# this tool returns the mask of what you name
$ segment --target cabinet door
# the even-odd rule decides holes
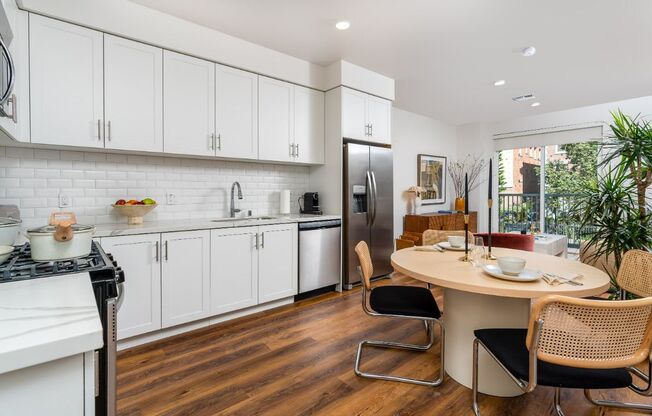
[[[361,140],[368,140],[366,125],[366,94],[343,87],[342,90],[342,137]]]
[[[104,41],[105,63],[104,67],[105,83],[105,106],[106,135],[105,148],[142,151],[163,151],[162,116],[162,49],[145,44],[105,34]]]
[[[31,135],[33,143],[94,147],[104,147],[101,125],[103,118],[103,50],[102,33],[89,29],[36,15],[30,13],[29,18],[30,48],[29,46],[30,69]]]
[[[224,157],[258,159],[258,75],[256,74],[216,64],[216,111],[217,155]]]
[[[162,327],[170,327],[209,316],[210,288],[210,230],[204,230],[186,232],[166,233],[162,234],[162,294],[161,298],[162,320]]]
[[[376,142],[387,143],[391,143],[391,101],[370,95],[367,95],[367,122],[370,126],[370,139]]]
[[[221,229],[211,231],[211,314],[215,315],[255,305],[258,303],[258,252],[256,246],[256,239],[257,227],[247,227],[245,228]]]
[[[320,164],[324,163],[324,93],[322,92],[299,86],[294,86],[294,141],[296,148],[296,160],[305,163]]]
[[[259,76],[259,158],[263,160],[278,161],[290,161],[294,160],[292,144],[293,109],[293,85],[285,82]]]
[[[215,63],[168,51],[164,51],[164,100],[163,104],[164,112],[164,151],[170,153],[209,156],[215,155],[214,143],[215,123]]]
[[[147,234],[134,236],[108,237],[101,239],[101,244],[105,252],[112,253],[119,266],[125,271],[124,293],[117,317],[117,332],[118,340],[160,329],[161,325],[161,280],[160,249],[160,234]]]
[[[259,274],[258,278],[259,292],[259,303],[262,303],[295,295],[298,287],[297,272],[297,224],[282,224],[281,225],[263,226],[259,227],[260,238],[259,259]]]

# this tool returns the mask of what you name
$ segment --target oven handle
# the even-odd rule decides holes
[[[123,302],[124,294],[124,282],[120,282],[116,284],[117,288],[117,292],[116,305],[116,309],[118,310],[120,309]]]

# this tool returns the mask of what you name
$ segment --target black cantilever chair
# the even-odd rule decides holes
[[[553,295],[544,297],[533,307],[528,329],[476,329],[473,347],[473,410],[476,416],[481,416],[478,404],[478,349],[481,345],[524,392],[531,392],[538,385],[555,387],[554,407],[557,415],[563,416],[560,400],[560,388],[584,389],[585,397],[593,404],[607,407],[652,412],[652,405],[592,399],[591,394],[592,389],[612,389],[628,387],[640,394],[651,395],[652,387],[640,388],[633,383],[632,374],[639,375],[632,367],[649,359],[652,336],[652,298],[621,301],[613,301],[581,299]]]
[[[433,295],[431,291],[425,287],[405,286],[381,286],[371,289],[371,279],[373,272],[373,267],[367,244],[363,240],[354,247],[360,262],[359,270],[362,280],[362,307],[365,313],[371,316],[418,320],[424,321],[428,338],[428,343],[424,345],[418,345],[394,342],[371,340],[364,340],[359,344],[355,364],[355,375],[375,379],[403,382],[433,387],[438,386],[442,383],[444,376],[444,326],[440,320],[441,314]],[[382,374],[367,373],[360,370],[361,358],[364,346],[384,348],[392,348],[424,352],[429,350],[435,342],[434,325],[438,325],[440,329],[440,369],[438,378],[434,380],[425,380]]]

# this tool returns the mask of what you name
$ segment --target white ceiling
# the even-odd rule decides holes
[[[484,121],[494,121],[652,94],[652,1],[644,0],[298,0],[131,0],[136,2],[258,44],[322,65],[342,59],[396,79],[396,106],[456,124]],[[510,97],[533,92],[542,106],[532,109],[528,103],[513,103]],[[526,59],[516,52],[528,44],[536,46],[538,54]],[[335,30],[334,25],[337,20],[350,20],[351,28],[346,31]],[[506,79],[508,85],[498,88],[493,86],[493,80]]]

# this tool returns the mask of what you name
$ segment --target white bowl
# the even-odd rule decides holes
[[[465,237],[463,236],[449,236],[448,238],[448,242],[451,246],[452,247],[457,248],[461,247],[464,243],[465,241]]]
[[[519,275],[525,268],[526,262],[524,259],[516,257],[498,257],[497,260],[498,266],[504,274],[515,276]]]
[[[14,247],[12,246],[0,245],[0,264],[2,264],[7,260],[9,259],[14,250]]]

